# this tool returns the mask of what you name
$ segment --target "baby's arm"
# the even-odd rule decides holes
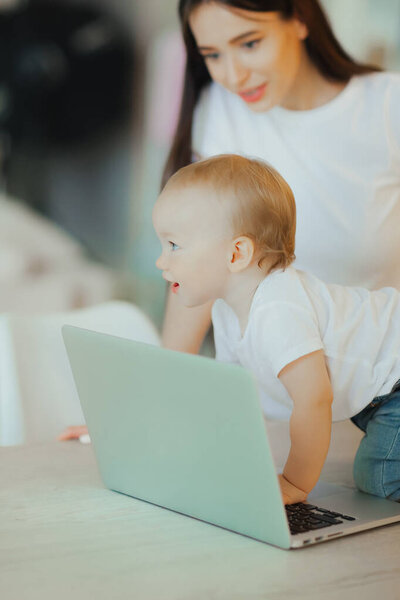
[[[284,367],[278,377],[284,385],[293,401],[293,409],[290,422],[291,449],[280,480],[281,490],[286,504],[305,500],[308,494],[313,488],[317,482],[324,464],[330,443],[332,416],[331,406],[333,398],[332,389],[322,349],[302,357]]]

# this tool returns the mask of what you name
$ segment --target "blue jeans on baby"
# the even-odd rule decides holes
[[[354,480],[357,487],[362,491],[391,500],[400,502],[400,379],[393,387],[390,393],[375,397],[368,406],[350,420],[365,433],[355,457],[353,470]]]

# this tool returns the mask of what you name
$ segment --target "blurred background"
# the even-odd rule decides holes
[[[127,299],[142,308],[157,325],[161,324],[166,286],[154,265],[159,249],[151,224],[151,210],[159,189],[162,169],[177,118],[184,56],[176,17],[176,0],[0,0],[0,312],[51,312],[89,306],[112,298]],[[400,70],[400,0],[322,0],[342,45],[355,57],[392,70]]]

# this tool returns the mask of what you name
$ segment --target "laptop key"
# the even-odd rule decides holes
[[[326,516],[336,518],[342,518],[348,520],[356,520],[356,518],[351,516],[345,515],[337,512],[326,510],[328,509],[317,508],[317,510],[321,512]]]
[[[314,524],[325,522],[327,522],[322,520],[317,517],[309,517],[307,520],[307,522]]]
[[[310,526],[306,525],[302,525],[290,524],[290,529],[291,533],[303,533],[309,531],[310,531]]]
[[[340,524],[344,522],[342,521],[328,516],[322,515],[320,516],[322,517],[317,517],[322,521],[324,521],[329,523],[333,525],[334,524]]]
[[[322,508],[317,508],[316,510],[323,513],[325,515],[332,517],[338,517],[342,516],[341,514],[336,512],[332,511]]]
[[[310,526],[310,530],[314,530],[326,527],[329,527],[331,525],[330,523],[322,522],[318,524],[314,524]]]

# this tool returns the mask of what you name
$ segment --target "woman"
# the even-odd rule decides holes
[[[216,154],[233,152],[263,158],[276,167],[292,187],[297,202],[298,220],[296,242],[297,268],[304,268],[328,282],[377,288],[387,285],[400,287],[400,237],[397,232],[400,221],[400,113],[397,109],[400,99],[400,75],[380,72],[372,66],[359,64],[349,57],[337,41],[317,0],[180,0],[179,12],[187,54],[187,62],[180,118],[162,181],[196,157],[204,158]],[[169,294],[163,332],[163,344],[168,348],[197,353],[210,323],[210,306],[205,305],[199,309],[185,309],[179,306],[175,295]]]

